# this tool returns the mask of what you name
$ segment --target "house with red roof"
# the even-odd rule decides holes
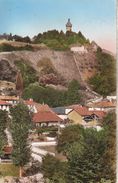
[[[39,108],[40,108],[41,104],[34,102],[33,99],[28,99],[30,100],[24,100],[24,104],[26,104],[30,111],[30,112],[37,113]]]
[[[88,104],[89,110],[91,110],[91,111],[93,110],[102,111],[100,110],[108,112],[112,110],[115,110],[116,108],[116,100],[112,100],[112,101],[105,99],[107,100],[102,100],[102,101],[90,104]]]
[[[11,103],[1,100],[0,101],[0,110],[5,110],[9,112],[10,108],[12,105]]]
[[[74,109],[78,108],[79,107],[83,105],[78,104],[74,104],[66,107],[65,108],[65,114],[67,114]]]
[[[38,111],[38,112],[34,114],[33,119],[34,124],[37,126],[56,126],[62,123],[64,121],[58,116],[57,115],[53,110],[52,112],[52,110],[48,105],[44,104],[43,104],[39,106]]]
[[[0,101],[4,101],[9,103],[13,105],[18,104],[20,99],[19,96],[10,96],[4,95],[0,95]]]
[[[102,120],[106,113],[103,111],[95,111],[97,110],[89,111],[89,109],[87,107],[83,106],[79,106],[71,110],[68,114],[68,118],[70,121],[71,122],[74,124],[79,124],[84,126],[85,127],[94,127],[98,125],[99,125],[100,121]]]

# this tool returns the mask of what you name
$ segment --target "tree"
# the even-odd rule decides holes
[[[50,181],[50,183],[66,183],[66,179],[67,163],[65,162],[61,162],[53,156],[48,154],[43,158],[42,165],[42,167],[41,167],[44,177],[49,179]]]
[[[21,96],[23,91],[23,79],[20,71],[18,71],[16,78],[16,87],[17,95]]]
[[[91,79],[90,77],[90,81],[89,81],[93,88],[93,90],[104,96],[106,96],[110,94],[116,90],[116,72],[115,61],[114,57],[109,54],[102,52],[102,51],[99,47],[97,50],[96,56],[98,64],[98,71]]]
[[[59,160],[58,160],[53,156],[49,154],[48,154],[43,158],[42,163],[42,170],[44,174],[44,177],[48,177],[49,179],[52,178],[52,177],[54,174],[55,169],[57,169],[59,164]]]
[[[67,103],[68,105],[76,103],[79,103],[81,99],[81,96],[79,92],[80,86],[77,80],[72,80],[69,84],[68,88],[67,97]]]
[[[30,147],[28,143],[28,140],[29,130],[31,126],[31,116],[27,107],[23,103],[19,103],[18,105],[11,109],[11,114],[12,118],[11,125],[11,130],[13,141],[13,151],[12,155],[13,163],[20,168],[20,172],[19,173],[20,177],[22,176],[22,172],[23,166],[29,162],[30,158]]]
[[[114,180],[115,183],[116,181],[116,116],[115,112],[109,112],[107,116],[103,119],[103,126],[107,132],[107,148],[104,156],[105,162],[107,166],[110,170],[109,175],[109,179]]]
[[[61,152],[65,154],[67,153],[70,147],[74,142],[78,142],[80,140],[82,132],[84,129],[79,125],[71,125],[73,126],[69,126],[63,129],[61,134],[58,138],[58,142],[57,147],[58,152]]]
[[[89,183],[95,183],[101,180],[101,178],[105,178],[108,179],[108,174],[104,174],[104,170],[106,167],[104,162],[104,156],[103,156],[105,152],[107,144],[106,143],[106,134],[104,130],[97,132],[97,130],[93,129],[85,129],[81,139],[77,142],[75,141],[71,146],[68,152],[68,167],[69,165],[68,172],[68,182],[75,183],[75,182],[82,183],[86,182]],[[106,172],[109,173],[109,172],[110,171]]]
[[[109,163],[110,155],[106,157],[109,146],[108,145],[108,132],[105,128],[98,132],[96,129],[89,128],[91,129],[85,129],[81,127],[78,125],[74,125],[65,128],[60,135],[58,139],[58,143],[57,148],[59,152],[64,152],[68,160],[68,168],[66,176],[67,176],[67,183],[71,182],[72,183],[83,183],[85,182],[90,183],[94,183],[99,182],[103,179],[107,181],[108,180],[114,180],[113,176],[111,176],[111,172],[112,168],[108,162],[107,164],[107,160]]]
[[[34,83],[34,82],[38,81],[38,78],[35,70],[30,66],[23,60],[17,60],[16,59],[15,64],[19,71],[17,75],[17,80],[16,84],[17,82],[16,87],[19,89],[17,90],[22,90],[23,88],[23,84],[24,86],[24,88],[28,86],[30,83]]]
[[[0,155],[4,154],[3,153],[3,148],[6,143],[6,138],[5,129],[7,128],[8,122],[9,120],[7,111],[0,110]]]

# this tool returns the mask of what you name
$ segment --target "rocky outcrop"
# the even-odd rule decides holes
[[[0,80],[4,80],[12,82],[15,82],[16,73],[17,73],[16,69],[12,66],[10,65],[9,61],[6,60],[2,58],[0,61]]]
[[[0,74],[0,78],[3,79],[10,81],[14,81],[16,72],[15,73],[14,66],[15,65],[14,63],[16,60],[23,61],[23,60],[33,67],[37,72],[40,75],[41,68],[39,66],[43,59],[46,58],[50,59],[51,62],[56,71],[57,71],[58,75],[68,82],[72,80],[73,79],[75,79],[83,83],[83,80],[86,80],[95,73],[96,67],[96,62],[95,53],[91,52],[87,53],[81,55],[77,53],[73,53],[69,51],[55,51],[47,49],[42,49],[38,51],[15,51],[11,52],[3,53],[0,54],[0,64],[3,71]],[[75,63],[75,59],[76,57],[76,61]]]

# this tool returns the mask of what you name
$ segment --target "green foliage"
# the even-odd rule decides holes
[[[114,143],[115,139],[111,142],[110,139],[114,133],[113,131],[114,127],[113,123],[111,123],[115,118],[114,114],[109,114],[104,120],[103,125],[104,123],[104,129],[101,129],[103,130],[97,132],[97,130],[91,128],[85,129],[77,125],[70,126],[65,128],[60,135],[58,140],[58,144],[57,148],[59,152],[63,152],[64,154],[66,151],[66,154],[68,161],[65,165],[66,165],[66,169],[65,167],[64,171],[59,161],[53,157],[50,157],[50,155],[48,155],[44,158],[43,163],[43,172],[46,178],[49,178],[50,182],[51,183],[57,183],[57,182],[61,183],[61,181],[65,183],[86,183],[84,182],[91,183],[101,183],[103,182],[108,183],[106,182],[111,183],[109,182],[115,183],[115,175],[112,170],[111,157],[111,153],[110,155],[111,149],[110,144]]]
[[[41,167],[44,177],[49,179],[50,181],[50,183],[66,183],[65,178],[66,180],[66,177],[67,165],[65,162],[61,162],[57,159],[51,155],[47,154],[43,159],[42,164],[42,169]]]
[[[112,134],[110,128],[109,128],[105,126],[103,130],[97,132],[97,130],[95,129],[85,129],[81,127],[78,125],[75,125],[67,127],[61,132],[63,133],[59,136],[57,148],[59,152],[62,152],[66,154],[68,161],[67,179],[67,183],[71,182],[72,183],[83,183],[85,182],[92,183],[108,181],[113,180],[110,182],[115,182],[114,179],[115,179],[115,175],[112,168],[111,159],[113,160],[114,156],[114,154],[111,155],[111,148],[113,148],[113,143],[115,143],[115,139],[112,139],[112,143],[110,140],[111,134]],[[105,121],[109,121],[107,116],[107,120]],[[105,124],[108,125],[108,123]]]
[[[59,152],[63,152],[65,155],[68,151],[68,150],[70,147],[74,142],[78,142],[80,140],[81,136],[81,134],[80,136],[81,132],[83,129],[81,126],[77,125],[72,125],[74,126],[69,126],[63,129],[62,133],[61,134],[58,138],[57,151]]]
[[[33,98],[33,100],[39,103],[43,103],[43,102],[47,104],[52,107],[54,107],[68,105],[75,103],[81,103],[81,95],[78,91],[79,87],[79,85],[77,81],[72,81],[72,83],[70,83],[68,91],[61,91],[54,89],[50,87],[43,87],[36,84],[30,85],[24,90],[23,97],[25,99]]]
[[[100,182],[96,182],[99,183],[112,183],[112,181],[110,180],[101,179]]]
[[[35,70],[25,62],[21,60],[17,60],[16,59],[15,64],[17,67],[21,72],[23,79],[24,87],[26,87],[31,83],[33,83],[37,81],[38,79],[37,75]]]
[[[110,55],[106,53],[104,53],[99,49],[98,49],[96,54],[98,63],[98,72],[90,79],[90,83],[93,87],[93,90],[104,96],[106,96],[115,91],[116,89],[116,74],[115,63],[115,59]]]
[[[67,104],[70,105],[74,103],[75,104],[80,102],[81,100],[81,96],[79,92],[80,86],[77,80],[72,80],[69,84],[68,88],[67,97]]]
[[[42,34],[38,34],[38,35],[34,37],[34,43],[43,43],[47,45],[49,47],[55,50],[66,50],[70,48],[68,47],[72,44],[79,44],[83,45],[85,44],[89,44],[89,41],[83,36],[81,32],[77,33],[73,32],[66,32],[66,34],[63,33],[63,31],[59,32],[56,30],[53,30],[45,32]]]
[[[7,141],[6,138],[5,129],[7,128],[9,119],[8,117],[8,113],[6,111],[0,110],[0,155],[4,154],[3,153],[3,148]]]
[[[33,47],[30,45],[23,46],[19,47],[10,45],[11,44],[4,43],[2,44],[0,44],[0,52],[5,52],[18,51],[26,50],[29,51],[33,51]]]
[[[111,167],[110,168],[109,176],[112,181],[113,179],[115,183],[116,171],[116,114],[114,112],[110,112],[103,120],[103,125],[106,130],[108,134],[107,141],[107,147],[106,152],[104,156],[105,161],[107,166],[109,167],[107,168]]]
[[[12,155],[13,163],[17,166],[22,167],[27,163],[29,162],[30,158],[30,148],[28,142],[28,138],[29,130],[31,127],[31,116],[28,109],[24,104],[20,103],[18,105],[13,108],[11,108],[11,114],[12,118],[11,125],[11,130],[13,141],[13,151]]]
[[[88,182],[92,182],[94,183],[100,180],[104,177],[106,178],[107,174],[103,174],[105,166],[104,163],[103,155],[105,151],[106,147],[106,135],[104,131],[97,132],[96,130],[92,129],[86,129],[83,134],[82,138],[77,142],[73,143],[68,153],[68,162],[69,166],[68,173],[68,178],[72,183],[79,182],[83,182],[81,183]]]
[[[37,128],[36,132],[37,130],[37,133],[52,132],[57,132],[58,130],[58,128],[56,127],[52,127],[54,126],[46,127],[45,126]]]
[[[44,173],[44,177],[52,178],[51,177],[53,176],[55,169],[55,167],[58,171],[59,161],[60,160],[58,160],[54,157],[51,155],[47,154],[43,159],[42,164],[42,170]]]

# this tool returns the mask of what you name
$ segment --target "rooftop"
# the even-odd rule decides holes
[[[0,95],[0,100],[19,100],[19,96],[10,96]]]
[[[33,120],[35,123],[48,122],[59,122],[64,121],[56,115],[56,114],[49,111],[47,112],[48,111],[44,112],[39,112],[35,114],[34,115]]]
[[[8,105],[8,106],[12,105],[12,104],[5,101],[0,100],[0,105]]]
[[[116,107],[116,101],[114,102],[106,100],[102,101],[95,103],[89,105],[89,107],[98,107],[103,108],[112,107]]]
[[[64,121],[59,117],[57,116],[55,112],[52,111],[52,110],[48,105],[44,104],[42,106],[41,104],[38,110],[38,113],[34,114],[33,119],[33,121],[37,123],[38,121],[38,123],[43,122],[59,122]]]
[[[72,110],[73,111],[74,110],[75,111],[82,116],[90,116],[94,114],[95,115],[99,117],[99,118],[103,118],[104,117],[106,113],[103,111],[96,111],[98,110],[89,111],[87,107],[83,106],[81,106]]]

